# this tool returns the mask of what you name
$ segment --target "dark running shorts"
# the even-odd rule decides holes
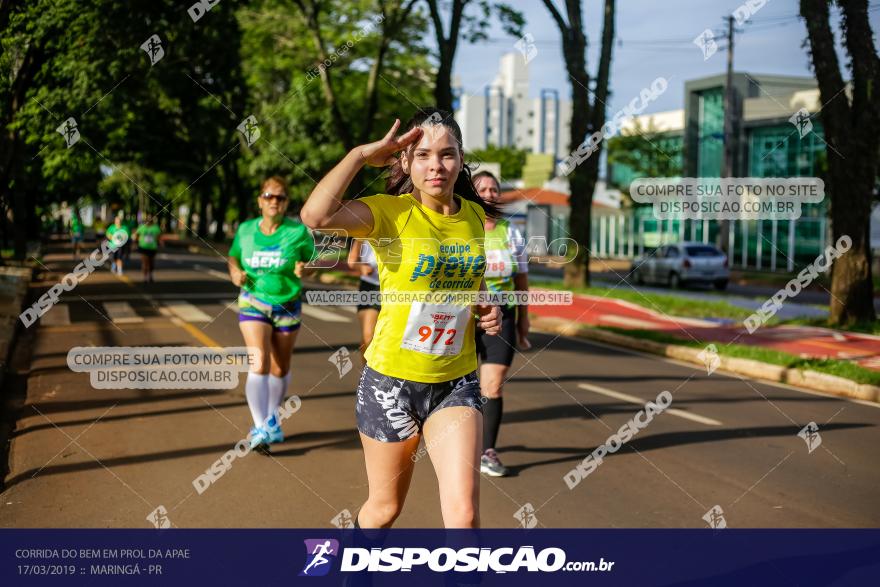
[[[150,258],[155,257],[157,253],[157,249],[149,249],[139,248],[138,251],[141,254],[145,256],[152,257]]]
[[[298,330],[301,324],[301,300],[297,299],[281,304],[271,304],[260,300],[242,289],[238,299],[239,317],[239,322],[256,321],[272,325],[273,331],[282,332],[292,332]]]
[[[366,366],[363,371],[357,390],[356,417],[359,431],[373,439],[383,442],[399,442],[420,434],[425,421],[434,413],[444,408],[461,406],[474,408],[482,413],[482,403],[480,399],[480,387],[476,371],[459,378],[441,383],[422,383],[386,376]]]
[[[379,285],[373,284],[362,279],[360,280],[359,291],[361,292],[365,292],[379,291],[380,288]],[[377,311],[381,310],[381,304],[357,304],[357,310],[359,311],[369,309],[373,309]]]
[[[501,364],[509,367],[512,363],[517,342],[516,325],[516,306],[507,307],[500,307],[502,314],[502,325],[501,332],[497,335],[488,335],[479,327],[475,327],[476,347],[477,355],[484,363]]]

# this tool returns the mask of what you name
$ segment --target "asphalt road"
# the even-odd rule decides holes
[[[0,527],[151,527],[148,516],[161,506],[176,527],[329,527],[340,511],[355,512],[367,495],[365,471],[354,419],[354,391],[359,377],[357,320],[350,308],[307,308],[294,355],[292,392],[302,398],[301,408],[283,424],[287,440],[268,456],[254,453],[233,460],[229,469],[200,495],[192,482],[247,434],[250,423],[241,381],[235,390],[93,390],[85,373],[72,373],[65,359],[72,346],[242,345],[234,309],[235,289],[225,280],[223,259],[176,252],[159,255],[156,284],[143,284],[134,259],[122,279],[103,269],[90,276],[26,332],[17,355],[22,404],[11,439],[9,470],[0,502]],[[876,406],[706,371],[690,365],[564,337],[534,333],[534,350],[517,356],[505,392],[505,418],[497,447],[512,477],[482,480],[481,510],[484,527],[520,527],[523,508],[532,514],[525,518],[543,527],[705,527],[704,514],[719,505],[728,527],[875,527],[880,523],[878,451],[880,444],[880,409]],[[671,392],[673,403],[571,490],[563,477],[664,390]],[[437,527],[441,525],[436,479],[427,457],[419,461],[399,527]],[[43,290],[73,268],[71,259],[49,255]],[[351,351],[354,367],[342,376],[331,358],[342,346]],[[814,438],[812,453],[798,431],[815,421],[821,442]]]

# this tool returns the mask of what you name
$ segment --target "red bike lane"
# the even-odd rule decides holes
[[[531,305],[528,312],[537,316],[560,318],[592,326],[612,327],[630,330],[653,330],[684,339],[708,343],[752,345],[768,348],[807,358],[820,358],[850,360],[866,368],[880,370],[880,337],[864,334],[838,331],[828,328],[788,325],[763,327],[751,334],[740,324],[731,324],[727,321],[669,316],[645,307],[625,301],[602,297],[574,294],[571,305]]]

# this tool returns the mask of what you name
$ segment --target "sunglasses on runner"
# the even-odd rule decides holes
[[[289,197],[285,194],[275,194],[267,192],[260,194],[260,198],[266,201],[276,200],[280,203],[286,202]]]

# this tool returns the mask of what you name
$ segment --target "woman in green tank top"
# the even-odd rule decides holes
[[[286,216],[288,204],[287,185],[282,178],[275,176],[265,180],[260,190],[259,203],[261,216],[242,223],[239,227],[229,252],[228,267],[232,282],[241,288],[238,304],[240,328],[247,346],[260,350],[246,380],[246,395],[254,424],[250,436],[251,448],[265,448],[269,444],[283,442],[283,436],[278,411],[290,381],[290,360],[300,323],[301,310],[300,295],[302,289],[300,278],[304,273],[304,266],[312,257],[315,251],[312,235],[304,225]]]

